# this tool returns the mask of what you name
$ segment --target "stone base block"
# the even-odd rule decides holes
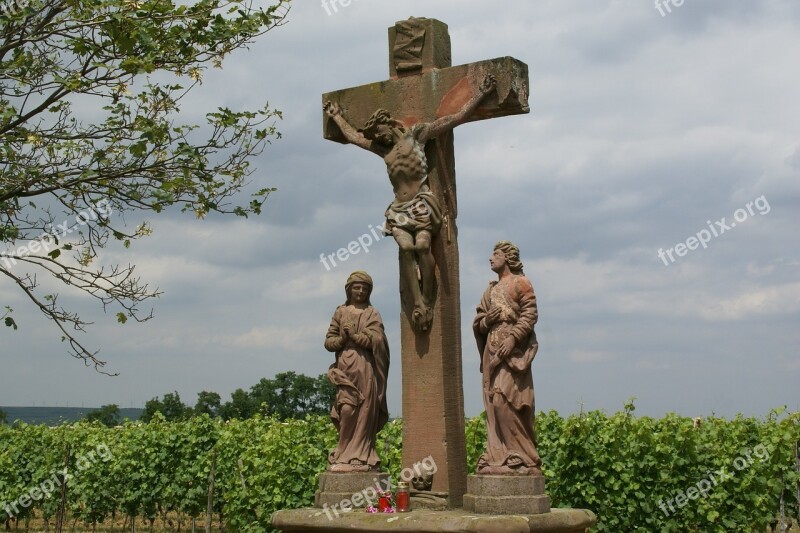
[[[373,504],[377,505],[378,491],[389,489],[389,474],[378,472],[350,473],[341,473],[325,472],[320,475],[319,484],[319,489],[315,494],[315,506],[319,508],[335,506],[341,512],[343,506],[361,509],[368,505],[367,500],[371,500]]]
[[[510,476],[488,475],[469,475],[467,481],[467,492],[464,496],[463,505],[466,511],[483,514],[503,515],[512,514],[534,515],[550,512],[550,499],[545,493],[545,481],[543,476]]]
[[[544,476],[502,475],[469,475],[467,479],[467,492],[471,494],[480,495],[510,496],[521,495],[545,495],[545,480]]]
[[[278,511],[272,515],[272,526],[285,533],[312,533],[316,532],[339,533],[375,533],[387,531],[413,533],[586,533],[588,529],[596,524],[596,516],[589,510],[553,508],[549,513],[534,515],[479,515],[461,510],[438,511],[422,510],[413,510],[407,513],[386,514],[380,513],[371,514],[356,510],[338,515],[320,509],[308,508],[304,509]]]
[[[410,497],[410,505],[411,509],[422,509],[443,511],[449,509],[448,497],[447,493],[427,491],[418,491],[412,490]]]
[[[481,514],[504,515],[522,514],[529,515],[548,513],[550,510],[550,499],[548,495],[530,496],[478,496],[465,493],[463,503],[464,509],[468,511]]]

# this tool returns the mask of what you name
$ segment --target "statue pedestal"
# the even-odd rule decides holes
[[[547,513],[532,515],[479,515],[459,509],[446,511],[416,510],[406,513],[396,513],[390,514],[380,513],[370,514],[358,509],[331,518],[322,509],[307,508],[303,509],[277,511],[272,517],[272,526],[285,533],[302,533],[323,532],[346,533],[354,532],[373,533],[388,531],[414,533],[583,533],[596,524],[596,516],[588,510],[554,508]]]
[[[377,505],[379,491],[386,491],[390,485],[388,473],[374,472],[344,473],[325,472],[320,474],[319,489],[315,494],[315,506],[324,509],[326,513],[335,516],[344,512],[346,508],[353,507],[362,509],[368,505],[367,500],[371,501],[373,505]]]
[[[444,511],[450,508],[448,501],[448,494],[429,491],[421,491],[411,490],[410,503],[412,509]]]
[[[485,475],[469,475],[467,481],[467,492],[464,496],[463,504],[466,511],[477,513],[498,515],[513,514],[535,515],[550,512],[550,498],[545,493],[545,480],[543,476]]]

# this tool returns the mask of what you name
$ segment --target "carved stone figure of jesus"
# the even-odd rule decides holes
[[[441,117],[432,122],[417,123],[409,128],[393,118],[387,110],[379,109],[373,113],[362,129],[357,130],[345,120],[337,103],[328,101],[324,105],[324,110],[337,124],[348,142],[378,155],[384,159],[395,197],[385,212],[386,220],[384,231],[393,236],[400,249],[400,274],[404,284],[412,293],[414,308],[411,319],[412,327],[419,333],[429,330],[433,317],[433,307],[435,300],[435,262],[431,249],[432,238],[439,233],[442,222],[442,209],[439,201],[430,189],[428,181],[428,164],[425,152],[425,146],[427,142],[451,130],[466,120],[479,104],[496,86],[495,77],[487,75],[478,92],[456,113]]]

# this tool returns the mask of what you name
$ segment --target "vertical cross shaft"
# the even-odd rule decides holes
[[[460,507],[463,495],[466,491],[466,454],[462,368],[460,294],[456,216],[455,163],[452,131],[442,137],[429,141],[425,148],[428,165],[428,183],[444,209],[441,233],[432,241],[432,250],[436,263],[437,292],[432,326],[428,335],[417,335],[409,319],[413,305],[407,289],[401,281],[401,332],[403,386],[403,466],[408,467],[430,455],[436,463],[437,471],[433,479],[432,491],[447,493],[450,506]],[[389,29],[390,73],[393,77],[419,76],[422,71],[451,67],[450,40],[446,24],[428,18],[417,25],[404,21]],[[429,121],[438,117],[426,113],[420,120]],[[429,103],[436,105],[440,102],[434,98]]]

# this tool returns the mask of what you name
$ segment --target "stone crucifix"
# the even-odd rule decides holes
[[[326,139],[358,146],[384,158],[395,198],[386,211],[385,231],[398,243],[400,265],[402,378],[403,386],[403,468],[411,467],[429,456],[437,463],[431,491],[447,497],[449,506],[459,507],[466,488],[466,460],[461,353],[460,290],[456,219],[457,213],[453,128],[465,122],[528,113],[528,68],[515,58],[505,57],[452,67],[450,41],[446,24],[434,19],[410,18],[389,28],[390,80],[327,93],[322,97],[325,116],[323,134]]]

